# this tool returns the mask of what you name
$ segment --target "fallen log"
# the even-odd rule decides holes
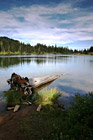
[[[53,76],[49,75],[47,76],[41,77],[29,79],[29,84],[30,84],[32,88],[37,88],[42,85],[46,84],[50,82],[52,82],[60,77],[60,75],[51,75]]]
[[[33,94],[32,93],[32,88],[35,88],[33,89],[38,88],[41,86],[49,83],[52,82],[60,77],[60,75],[50,75],[41,77],[28,79],[27,77],[23,78],[25,77],[21,77],[21,76],[14,73],[11,75],[11,79],[7,80],[8,84],[10,84],[11,87],[14,86],[19,88],[22,93],[22,90],[24,95],[30,94],[29,95]]]

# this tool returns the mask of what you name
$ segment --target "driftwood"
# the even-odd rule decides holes
[[[19,110],[20,106],[21,105],[15,105],[13,112],[17,112]]]
[[[41,77],[30,79],[29,80],[29,84],[30,84],[32,88],[37,88],[42,85],[46,84],[55,80],[59,78],[61,76],[57,75],[53,75],[53,76],[48,75],[48,76]]]
[[[38,106],[36,111],[39,112],[40,112],[40,111],[42,107],[42,105],[40,103],[39,106]]]
[[[29,95],[27,94],[31,95],[32,93],[32,88],[37,88],[45,84],[52,82],[60,77],[60,75],[51,75],[53,76],[50,75],[41,77],[28,79],[27,77],[23,78],[25,77],[20,77],[22,76],[15,74],[17,73],[13,73],[11,76],[11,79],[7,80],[8,84],[10,84],[11,88],[12,87],[14,86],[19,88],[21,92],[23,92],[24,95]]]
[[[7,110],[13,110],[15,108],[13,107],[7,107]]]

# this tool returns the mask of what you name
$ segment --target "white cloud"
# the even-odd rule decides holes
[[[50,6],[50,7],[42,5],[34,5],[27,7],[17,7],[7,11],[7,12],[2,11],[1,13],[0,11],[0,35],[7,36],[21,40],[30,42],[34,44],[38,43],[38,42],[46,44],[65,44],[74,42],[78,40],[93,40],[92,34],[93,30],[92,21],[93,23],[93,13],[86,13],[86,16],[79,15],[83,12],[83,11],[79,9],[75,8],[72,7],[71,3],[69,4],[64,4],[62,3],[55,6],[56,7]],[[66,15],[64,20],[62,20],[61,16],[58,20],[58,18],[53,18],[51,17],[57,14],[72,14],[72,18],[70,19],[66,18]],[[20,17],[23,18],[23,21],[21,21]],[[67,25],[67,26],[64,25],[68,24]],[[69,26],[70,23],[70,28]],[[76,16],[77,14],[77,18]],[[61,28],[60,26],[61,24]]]

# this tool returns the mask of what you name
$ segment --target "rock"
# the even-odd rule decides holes
[[[13,113],[14,112],[15,112],[19,110],[20,106],[21,105],[15,105]]]
[[[13,110],[15,108],[13,107],[7,107],[7,110]]]
[[[40,111],[42,107],[42,105],[40,103],[39,106],[38,106],[36,111],[39,112],[40,112]]]

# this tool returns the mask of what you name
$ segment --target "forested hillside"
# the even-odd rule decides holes
[[[34,46],[33,46],[29,44],[25,44],[21,42],[17,41],[19,40],[14,40],[7,37],[0,37],[0,54],[41,54],[50,53],[54,54],[58,53],[65,54],[82,53],[85,53],[86,54],[90,52],[93,52],[93,47],[89,47],[91,48],[87,50],[85,49],[81,51],[68,49],[68,47],[58,47],[55,45],[56,46],[51,45],[53,46],[47,46],[43,44],[38,43]]]

